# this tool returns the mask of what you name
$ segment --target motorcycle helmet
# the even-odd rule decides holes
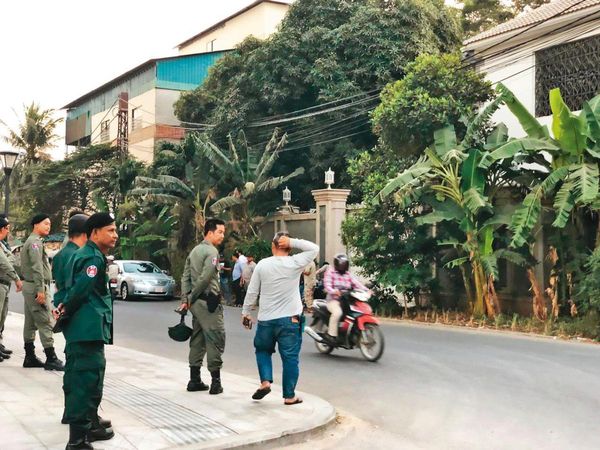
[[[193,329],[186,325],[185,320],[185,314],[181,314],[180,322],[176,325],[168,328],[168,334],[170,338],[176,341],[181,342],[185,342],[191,337]]]
[[[334,267],[337,272],[341,274],[342,274],[346,273],[349,269],[349,264],[350,264],[348,256],[345,254],[341,253],[334,256]]]

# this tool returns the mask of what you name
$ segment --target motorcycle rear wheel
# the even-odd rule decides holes
[[[359,346],[361,353],[365,359],[371,362],[375,362],[382,357],[385,346],[383,333],[378,325],[369,323],[365,325],[365,330],[360,334],[359,341]]]

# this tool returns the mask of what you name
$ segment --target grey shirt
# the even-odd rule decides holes
[[[301,253],[290,256],[273,256],[262,260],[257,264],[248,287],[242,312],[246,315],[250,314],[251,309],[256,305],[258,296],[260,295],[260,302],[258,314],[258,321],[264,321],[302,314],[303,309],[299,289],[299,281],[304,269],[318,254],[319,248],[315,243],[298,239],[290,239],[291,248],[301,250]]]

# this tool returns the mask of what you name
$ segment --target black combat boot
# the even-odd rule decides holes
[[[33,342],[29,343],[25,343],[24,348],[26,353],[25,358],[23,363],[23,367],[28,368],[40,368],[44,367],[44,363],[36,356],[35,351],[35,347]]]
[[[110,428],[112,427],[112,423],[109,419],[104,419],[97,414],[97,410],[92,413],[92,429],[100,427],[105,428]]]
[[[223,393],[223,388],[221,383],[220,374],[220,370],[210,371],[212,379],[209,394],[214,395],[218,394]]]
[[[209,386],[202,382],[200,376],[200,367],[190,366],[190,379],[187,386],[187,391],[193,392],[198,391],[205,391],[209,389]]]
[[[44,350],[47,358],[44,364],[44,369],[49,370],[64,371],[64,365],[62,361],[58,358],[53,347],[50,347],[45,349]]]
[[[10,355],[14,352],[13,351],[8,349],[2,344],[0,344],[0,352]]]
[[[0,362],[4,361],[4,359],[1,355],[0,353]]]
[[[5,359],[10,359],[10,354],[6,353],[1,350],[0,351],[0,358]]]
[[[66,447],[66,450],[93,450],[93,447],[88,440],[86,434],[86,430],[82,429],[79,427],[75,427],[71,425],[70,428],[70,433],[69,440]]]
[[[89,430],[87,434],[87,438],[89,442],[104,440],[108,440],[113,438],[115,434],[112,428],[104,428],[97,423],[96,424],[92,423],[92,429]]]

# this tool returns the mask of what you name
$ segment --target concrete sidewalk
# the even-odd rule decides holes
[[[112,420],[116,436],[112,440],[92,443],[96,449],[165,449],[169,448],[204,449],[233,448],[260,444],[278,446],[305,440],[335,420],[335,410],[331,404],[315,396],[299,393],[305,402],[299,405],[284,406],[280,387],[275,385],[272,393],[259,402],[250,399],[259,381],[222,372],[224,394],[211,396],[206,392],[189,393],[185,389],[189,373],[187,363],[114,346],[106,346],[107,369],[101,415]],[[15,351],[10,359],[0,363],[0,418],[1,428],[0,449],[64,449],[68,438],[68,426],[59,424],[63,407],[62,374],[41,369],[23,369],[22,364],[24,354],[22,339],[23,316],[9,312],[4,333],[5,346]],[[55,335],[57,354],[64,348],[63,335]],[[41,345],[36,341],[37,356],[43,357]],[[203,380],[209,376],[203,368]]]

